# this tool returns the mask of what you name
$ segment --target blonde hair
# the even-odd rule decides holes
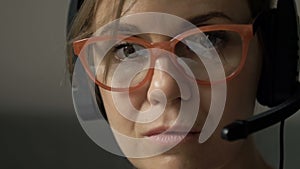
[[[73,20],[72,25],[68,34],[67,35],[67,44],[66,48],[67,56],[67,67],[71,77],[74,69],[74,64],[77,58],[74,58],[73,47],[72,45],[74,41],[90,37],[96,30],[96,28],[105,24],[111,21],[120,17],[123,5],[125,0],[84,0],[83,4]],[[97,18],[99,18],[99,22],[94,21]],[[97,12],[100,10],[106,11],[104,12]],[[99,17],[96,13],[100,13]]]

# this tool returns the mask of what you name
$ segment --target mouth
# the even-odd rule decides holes
[[[188,142],[193,141],[198,141],[199,136],[201,131],[193,129],[189,130],[187,128],[183,127],[174,127],[170,128],[166,127],[159,127],[161,128],[156,128],[144,134],[144,137],[147,138],[153,142],[157,144],[164,145],[170,145],[175,144]]]

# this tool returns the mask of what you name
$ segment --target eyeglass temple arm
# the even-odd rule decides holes
[[[83,40],[75,41],[73,44],[74,54],[78,56],[79,56],[80,53],[85,44],[86,44],[87,40],[88,39],[81,39]]]

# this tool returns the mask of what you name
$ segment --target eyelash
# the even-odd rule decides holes
[[[115,45],[112,52],[113,52],[114,58],[116,61],[120,62],[126,59],[134,59],[139,56],[143,56],[148,54],[149,53],[145,52],[144,47],[140,45],[134,43],[122,42],[124,43],[120,42],[122,43]],[[132,54],[130,53],[129,54],[128,56],[123,56],[121,55],[126,55],[124,50],[125,50],[126,47],[132,47]],[[144,51],[144,53],[139,53],[142,51]],[[130,49],[126,49],[130,51],[128,52],[131,52]],[[123,52],[123,54],[118,53],[120,52]],[[118,54],[120,55],[122,56],[118,56]],[[122,50],[124,51],[119,51]],[[133,56],[130,56],[131,55]]]
[[[126,46],[131,45],[133,44],[126,42],[125,43],[121,43],[114,46],[114,51],[121,49],[124,47],[128,47]]]

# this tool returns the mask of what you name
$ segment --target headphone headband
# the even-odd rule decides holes
[[[82,5],[84,1],[85,0],[71,0],[70,3],[68,14],[67,27],[67,32],[69,32],[73,21],[78,12]]]

